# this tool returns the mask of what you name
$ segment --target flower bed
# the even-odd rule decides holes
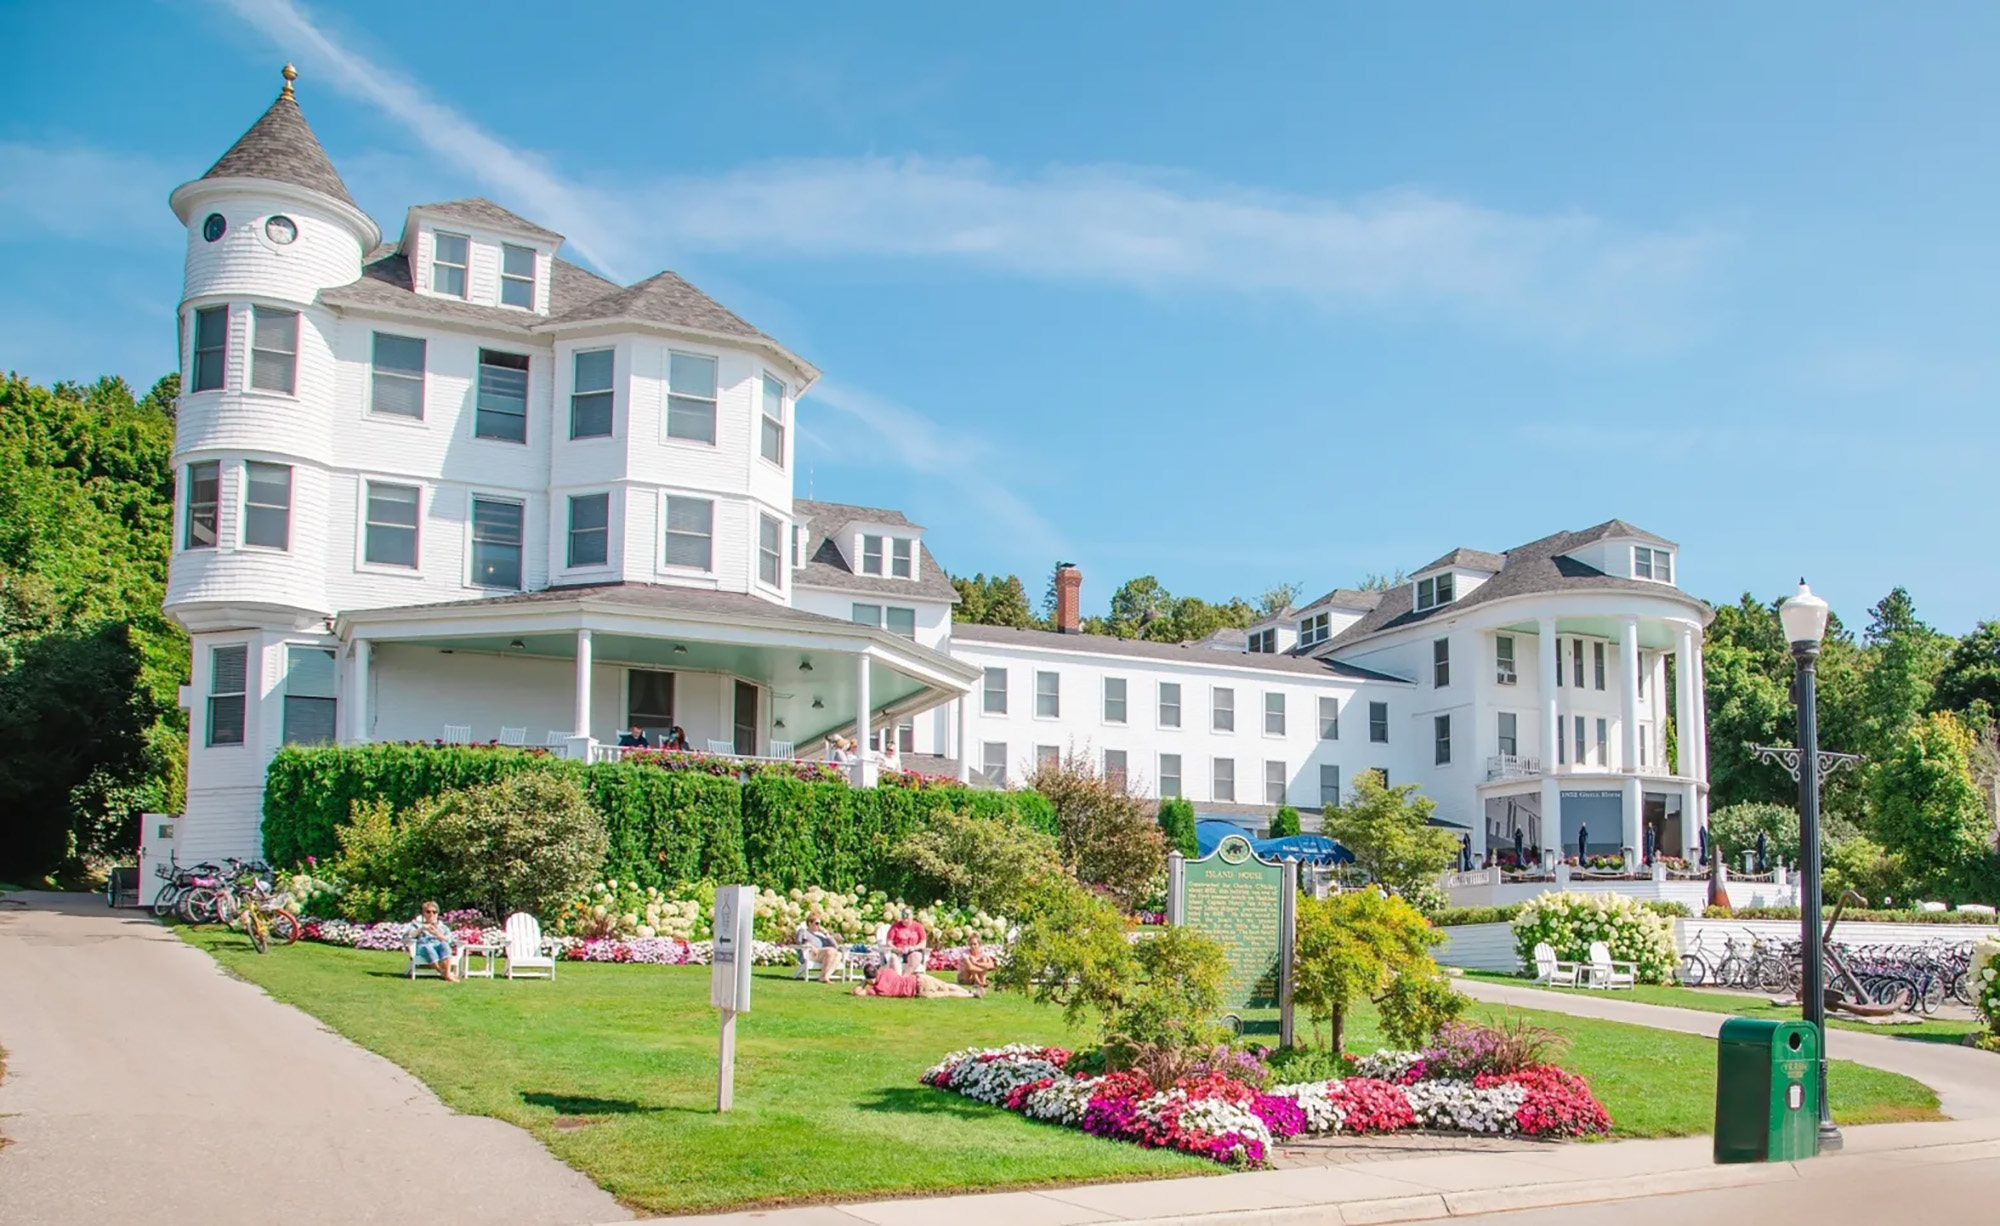
[[[1432,1076],[1448,1062],[1429,1053],[1384,1051],[1358,1062],[1355,1077],[1275,1086],[1267,1091],[1216,1071],[1183,1079],[1162,1090],[1133,1072],[1077,1077],[1066,1072],[1070,1051],[1016,1043],[1007,1047],[955,1051],[921,1075],[923,1083],[1047,1122],[1149,1147],[1177,1149],[1238,1167],[1264,1164],[1273,1143],[1293,1136],[1336,1133],[1367,1134],[1421,1128],[1499,1135],[1550,1137],[1590,1135],[1608,1131],[1611,1119],[1581,1077],[1551,1065],[1535,1065],[1507,1073],[1480,1072],[1469,1078]]]
[[[829,931],[846,942],[872,941],[877,929],[908,908],[937,942],[960,946],[975,936],[988,943],[1004,943],[1013,925],[1007,918],[940,903],[919,907],[876,891],[842,891],[814,887],[783,892],[760,888],[755,906],[754,927],[758,938],[788,943],[801,922],[812,912],[819,911]],[[630,881],[608,880],[590,886],[564,906],[553,926],[558,933],[592,939],[672,937],[686,941],[707,940],[712,934],[714,883],[696,883],[665,891]]]

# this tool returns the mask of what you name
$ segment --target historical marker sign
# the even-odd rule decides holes
[[[1290,954],[1297,884],[1295,863],[1276,864],[1257,858],[1247,838],[1230,834],[1206,857],[1186,862],[1176,854],[1170,858],[1170,919],[1214,938],[1225,950],[1230,967],[1224,1006],[1233,1011],[1278,1007],[1285,1013],[1281,1028],[1285,1041],[1290,1040]]]

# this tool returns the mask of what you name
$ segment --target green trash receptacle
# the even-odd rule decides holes
[[[1714,1147],[1715,1163],[1787,1161],[1817,1156],[1818,1146],[1820,1044],[1817,1029],[1807,1022],[1733,1018],[1724,1023],[1719,1034]]]

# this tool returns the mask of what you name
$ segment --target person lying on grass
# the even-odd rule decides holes
[[[415,921],[415,943],[412,956],[417,966],[433,966],[448,983],[458,980],[453,934],[440,917],[438,904],[434,901],[426,901],[421,906],[419,915]]]
[[[923,972],[907,973],[897,968],[894,963],[885,963],[875,974],[872,980],[854,989],[855,996],[946,998],[983,997],[985,988],[970,989],[949,983]]]

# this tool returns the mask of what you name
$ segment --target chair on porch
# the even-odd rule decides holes
[[[546,735],[545,746],[551,748],[562,748],[566,746],[571,734],[565,731],[549,730]]]
[[[509,746],[525,746],[527,730],[525,726],[519,727],[502,726],[499,735],[499,744]]]
[[[471,739],[471,725],[444,725],[442,740],[448,744],[461,744],[468,743]]]
[[[769,743],[768,749],[770,758],[788,760],[795,756],[795,747],[793,742],[774,740]]]
[[[716,755],[735,755],[736,751],[734,741],[710,739],[707,743],[707,752]]]

